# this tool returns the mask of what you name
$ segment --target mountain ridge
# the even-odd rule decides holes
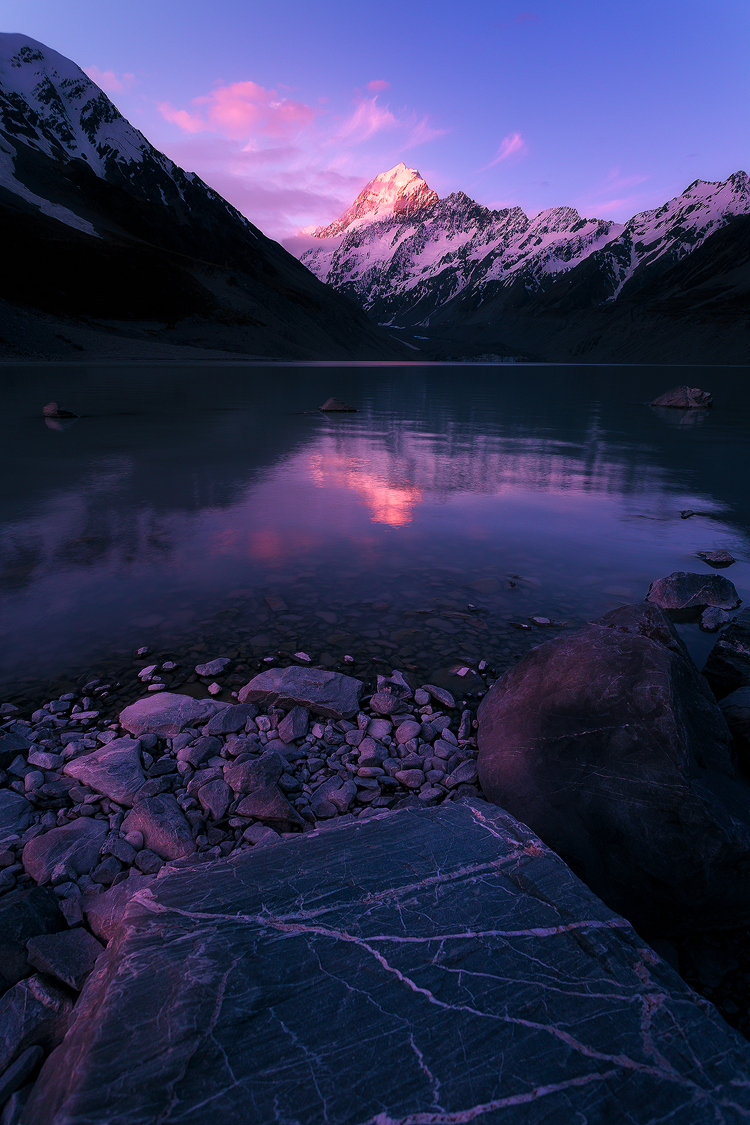
[[[380,324],[414,334],[424,350],[431,351],[430,337],[416,336],[417,332],[439,333],[443,340],[453,331],[466,343],[466,329],[473,328],[486,342],[489,333],[500,346],[508,335],[522,342],[507,346],[540,358],[565,358],[581,354],[582,341],[573,329],[569,344],[561,341],[553,352],[539,350],[539,319],[568,312],[581,322],[623,302],[633,311],[638,304],[637,292],[643,290],[643,300],[658,301],[651,285],[655,279],[706,244],[731,221],[750,215],[750,178],[740,170],[721,182],[694,180],[681,195],[622,224],[580,216],[573,207],[549,208],[530,218],[518,206],[492,211],[460,192],[427,204],[407,217],[396,214],[367,221],[326,243],[324,234],[318,236],[324,245],[306,249],[300,260],[320,278],[360,303]],[[750,325],[743,320],[732,356],[750,357]],[[654,324],[654,359],[675,344],[656,340],[663,328]],[[721,269],[726,267],[724,246]]]

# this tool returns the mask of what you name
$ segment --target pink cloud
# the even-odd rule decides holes
[[[528,146],[519,132],[515,132],[506,136],[501,143],[500,147],[495,157],[490,163],[489,167],[493,166],[502,161],[515,154],[520,155],[526,152]]]
[[[158,107],[164,117],[187,133],[209,131],[236,138],[258,135],[273,137],[283,137],[299,131],[312,123],[315,116],[315,110],[306,104],[287,98],[280,98],[276,90],[268,90],[250,80],[217,87],[208,95],[193,99],[192,104],[200,109],[194,113],[176,109],[168,103],[163,103]]]
[[[112,70],[101,71],[97,66],[90,66],[92,67],[83,68],[86,74],[102,89],[108,93],[118,93],[123,91],[135,84],[136,80],[135,75],[129,72],[118,75]]]
[[[376,80],[370,81],[367,85],[367,89],[373,93],[377,93],[389,88],[391,84],[388,81],[382,80]]]
[[[336,139],[345,139],[353,143],[358,143],[365,140],[381,131],[398,127],[398,122],[388,107],[377,106],[377,97],[369,99],[362,99],[358,102],[354,111],[339,129],[336,135]]]
[[[518,25],[533,22],[539,22],[541,17],[539,15],[528,12],[523,12],[514,17],[514,23]]]
[[[325,225],[342,213],[372,176],[398,163],[407,149],[439,137],[444,132],[409,110],[395,110],[378,102],[377,94],[357,97],[344,114],[289,98],[249,80],[235,83],[222,83],[180,108],[164,101],[159,107],[162,119],[176,126],[182,137],[160,139],[159,146],[183,167],[198,174],[271,237],[286,238],[308,225]]]

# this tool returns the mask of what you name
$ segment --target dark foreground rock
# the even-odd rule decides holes
[[[339,1125],[488,1121],[505,1123],[651,1121],[688,1125],[705,1120],[744,1121],[750,1113],[750,1049],[629,927],[591,894],[526,828],[498,809],[451,804],[437,809],[404,810],[253,851],[239,858],[170,874],[133,897],[122,923],[83,990],[66,1040],[47,1060],[22,1116],[22,1125],[107,1124],[147,1125],[171,1118],[195,1125],[219,1119],[226,1125],[264,1125],[271,1121]]]
[[[712,608],[726,611],[735,609],[741,603],[736,589],[731,581],[719,575],[708,575],[685,572],[674,572],[668,576],[657,580],[650,585],[646,599],[668,613],[672,620],[683,622],[698,620],[707,609]]]
[[[669,390],[651,402],[651,406],[681,409],[693,409],[710,407],[713,402],[712,393],[696,388],[691,388],[685,385],[680,385]]]
[[[654,606],[642,603],[617,609],[580,630],[537,647],[496,683],[479,707],[479,775],[485,796],[531,826],[602,898],[645,932],[667,935],[741,926],[750,924],[750,788],[734,767],[729,730],[705,683],[666,616]]]
[[[716,697],[719,701],[739,688],[750,686],[750,609],[746,609],[735,616],[731,624],[722,634],[710,652],[703,669],[703,673]]]

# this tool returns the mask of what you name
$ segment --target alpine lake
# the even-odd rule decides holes
[[[652,580],[675,571],[714,572],[695,553],[723,548],[737,559],[724,573],[746,604],[750,596],[750,374],[748,368],[484,364],[254,364],[232,362],[3,365],[0,645],[1,700],[34,705],[96,680],[95,694],[115,711],[144,690],[136,674],[147,663],[175,665],[156,677],[169,688],[204,696],[212,680],[196,678],[194,665],[222,656],[233,662],[217,683],[225,700],[262,667],[306,661],[372,682],[396,668],[470,699],[532,647],[622,604],[643,599]],[[714,395],[713,408],[687,411],[652,408],[649,401],[677,384],[701,387]],[[679,629],[699,667],[717,636],[683,624]],[[357,412],[325,415],[316,409],[331,395],[350,403]],[[41,408],[52,399],[80,417],[70,420],[44,419]]]

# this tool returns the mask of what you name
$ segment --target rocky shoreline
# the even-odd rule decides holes
[[[486,799],[477,774],[477,728],[482,679],[471,669],[473,691],[460,698],[438,684],[416,682],[414,676],[393,667],[369,683],[313,664],[303,651],[260,665],[254,676],[243,661],[219,656],[195,665],[190,672],[141,648],[136,654],[137,682],[126,694],[117,685],[90,681],[26,711],[9,702],[0,707],[0,944],[4,994],[0,1000],[0,1099],[6,1102],[1,1125],[18,1125],[41,1064],[75,1018],[75,1000],[118,927],[130,900],[181,870],[205,870],[334,828],[377,822],[392,812],[482,805]],[[693,989],[709,999],[731,1026],[750,1039],[750,928],[742,926],[718,931],[642,935]],[[722,675],[736,656],[729,631],[717,647]],[[552,641],[551,646],[573,643],[584,631]],[[539,659],[537,648],[517,668]]]

